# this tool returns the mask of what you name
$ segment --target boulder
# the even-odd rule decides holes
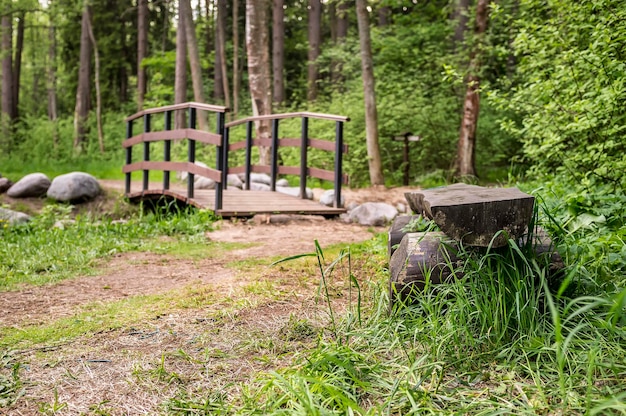
[[[269,185],[262,183],[255,182],[251,182],[250,185],[250,190],[257,191],[270,191],[271,189]]]
[[[289,187],[289,182],[287,179],[283,178],[276,180],[276,186],[279,187]]]
[[[194,188],[197,189],[215,189],[216,187],[216,182],[213,180],[209,178],[203,176],[199,176],[197,174],[194,178]]]
[[[242,181],[237,174],[228,174],[227,177],[227,184],[228,188],[233,187],[241,189],[243,187],[243,183]]]
[[[250,174],[250,180],[251,184],[254,183],[259,183],[264,184],[270,186],[271,184],[271,178],[269,175],[262,173],[257,173],[253,172],[251,173]],[[249,188],[252,189],[252,186]]]
[[[300,197],[300,188],[298,187],[281,187],[277,186],[275,191],[285,194],[290,195],[296,197]],[[304,199],[309,199],[309,200],[313,199],[313,193],[311,189],[307,188],[305,190],[306,194]]]
[[[33,173],[27,175],[22,178],[12,186],[11,186],[7,192],[8,197],[17,198],[40,197],[45,195],[51,183],[50,179],[44,173]]]
[[[101,193],[101,189],[99,183],[92,175],[82,172],[72,172],[67,174],[61,175],[54,178],[47,191],[47,196],[52,199],[62,202],[67,202],[86,201],[91,200]]]
[[[323,206],[333,207],[335,202],[335,193],[334,189],[329,189],[331,190],[326,190],[320,197],[320,201],[319,199],[320,204],[325,205]],[[345,199],[343,195],[341,195],[341,207],[343,207],[345,203]]]
[[[522,192],[516,188],[488,188],[460,183],[450,186],[406,193],[405,196],[412,210],[434,221],[446,235],[467,245],[486,247],[490,245],[497,247],[506,245],[508,238],[518,239],[524,235],[533,215],[534,197]]]
[[[0,194],[5,193],[13,184],[8,178],[0,177]]]
[[[389,204],[378,202],[366,202],[350,211],[350,218],[351,222],[355,222],[367,226],[381,226],[393,220],[398,214],[397,208]]]
[[[27,222],[31,220],[30,216],[24,213],[15,211],[8,209],[0,207],[0,226],[2,226],[5,222],[9,225],[13,225]]]

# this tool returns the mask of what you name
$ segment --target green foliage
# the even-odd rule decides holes
[[[0,409],[11,406],[14,403],[24,394],[23,384],[20,378],[20,372],[22,365],[14,359],[10,351],[4,350],[0,355]]]
[[[504,128],[517,136],[523,143],[524,161],[532,165],[536,172],[562,172],[570,176],[573,182],[587,182],[591,188],[597,183],[610,183],[615,190],[626,185],[626,152],[624,134],[626,127],[626,113],[624,109],[626,69],[624,58],[626,27],[626,4],[621,1],[591,1],[571,2],[555,0],[547,2],[529,0],[521,2],[519,18],[515,21],[519,29],[514,45],[518,57],[517,76],[519,83],[508,93],[492,91],[492,100],[521,115],[521,122],[509,121],[502,124]]]

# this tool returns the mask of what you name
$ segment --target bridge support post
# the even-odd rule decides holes
[[[249,120],[246,124],[246,141],[245,164],[245,189],[250,191],[250,184],[251,162],[251,156],[253,141],[252,135],[253,129],[253,122]]]
[[[131,172],[127,172],[125,175],[125,193],[128,194],[131,192]],[[125,159],[126,165],[130,165],[132,162],[132,146],[128,146],[125,150]],[[126,127],[126,139],[132,138],[133,120],[129,120]]]
[[[228,155],[229,129],[225,128],[225,113],[217,113],[217,132],[221,137],[221,143],[216,150],[216,168],[220,173],[221,180],[216,184],[215,197],[215,211],[222,209],[222,205],[223,189],[227,189],[227,173]]]
[[[334,207],[341,208],[341,188],[343,179],[342,170],[343,142],[343,121],[336,121],[335,158],[335,178],[334,182],[335,194],[335,200]]]
[[[143,147],[143,159],[145,162],[150,161],[150,142],[144,140]],[[145,169],[143,171],[143,191],[149,190],[149,170]],[[144,120],[144,133],[150,132],[151,126],[151,121],[150,114],[145,114],[143,118]]]
[[[307,172],[308,158],[308,117],[302,117],[301,124],[301,147],[300,176],[300,199],[306,199]]]
[[[278,139],[279,119],[272,119],[272,130],[271,153],[271,191],[276,191],[276,185],[278,173],[278,148],[279,144]]]
[[[189,171],[188,175],[187,192],[187,198],[194,198],[194,189],[195,175]],[[191,164],[195,164],[195,146],[196,144],[194,140],[188,138],[188,162]],[[190,106],[189,111],[189,129],[196,129],[196,109]]]
[[[164,140],[164,161],[168,162],[171,161],[171,140]],[[165,111],[165,123],[164,130],[169,131],[172,127],[172,111]],[[163,184],[164,189],[167,190],[170,188],[170,171],[164,171]]]

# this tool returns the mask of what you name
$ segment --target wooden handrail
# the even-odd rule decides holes
[[[226,128],[233,127],[245,123],[249,121],[272,120],[300,117],[305,117],[315,119],[319,119],[346,122],[350,120],[349,117],[329,114],[308,112],[297,112],[293,113],[273,114],[267,115],[253,116],[242,119],[237,120],[230,122],[225,125]]]
[[[177,104],[148,109],[143,110],[132,115],[126,118],[124,122],[132,121],[141,117],[147,114],[152,114],[185,109],[194,108],[198,110],[203,110],[221,113],[224,113],[229,111],[228,107],[207,104],[195,102],[187,102],[185,103]]]

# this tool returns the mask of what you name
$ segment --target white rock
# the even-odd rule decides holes
[[[76,201],[87,201],[93,199],[102,192],[99,184],[95,177],[87,173],[81,172],[72,172],[55,177],[47,191],[47,196],[52,199],[63,202]]]

